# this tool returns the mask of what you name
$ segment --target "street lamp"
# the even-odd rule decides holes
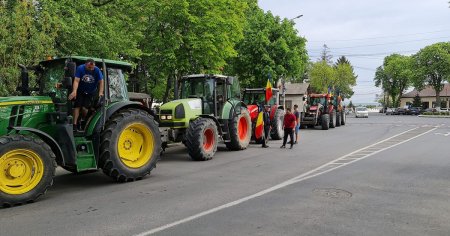
[[[299,15],[289,20],[292,20],[290,21],[301,18],[302,16],[303,18],[303,14]]]

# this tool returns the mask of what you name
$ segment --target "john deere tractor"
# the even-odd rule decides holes
[[[194,160],[199,161],[203,161],[211,159],[217,150],[218,141],[223,141],[228,149],[233,150],[241,150],[248,147],[251,137],[252,129],[250,116],[245,104],[240,99],[240,88],[238,79],[232,77],[220,75],[209,75],[201,74],[199,75],[192,75],[183,77],[180,82],[181,92],[181,99],[172,101],[162,105],[160,108],[159,120],[160,118],[160,128],[167,129],[169,141],[179,142],[183,142],[187,148],[190,156]]]
[[[272,127],[270,136],[274,140],[281,140],[284,135],[283,123],[285,112],[283,107],[279,101],[279,89],[272,89],[273,94],[271,99],[266,103],[266,88],[246,88],[244,91],[244,102],[249,105],[247,106],[252,120],[252,126],[254,131],[258,115],[264,105],[270,105],[270,118]],[[254,140],[258,142],[261,140]],[[251,136],[254,137],[254,134]]]
[[[85,62],[85,57],[70,57],[65,58],[56,58],[42,62],[32,67],[21,66],[21,84],[18,88],[22,96],[0,97],[0,205],[9,206],[32,202],[45,193],[52,184],[56,166],[60,166],[68,171],[76,173],[102,169],[105,174],[120,182],[139,180],[151,172],[159,158],[161,143],[158,127],[150,111],[138,103],[129,101],[125,81],[126,74],[131,68],[130,64],[118,61],[94,59],[101,69],[105,79],[105,97],[99,98],[97,103],[90,110],[84,122],[84,130],[75,132],[73,128],[72,107],[73,102],[68,100],[77,66]],[[30,88],[29,84],[30,80],[28,70],[33,70],[37,83],[36,87]]]

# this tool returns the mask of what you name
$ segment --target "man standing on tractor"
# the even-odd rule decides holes
[[[294,144],[297,144],[298,142],[299,133],[300,125],[300,112],[298,110],[298,106],[296,103],[294,106],[294,114],[296,118],[295,135],[295,140]]]
[[[268,148],[269,146],[267,145],[269,138],[271,128],[270,111],[271,106],[269,105],[264,105],[263,119],[264,127],[264,134],[262,138],[262,147],[264,148]]]
[[[88,59],[85,64],[78,66],[76,71],[75,78],[72,91],[69,96],[69,100],[75,99],[74,107],[73,112],[73,124],[74,130],[82,129],[79,125],[78,121],[80,114],[80,110],[82,114],[82,118],[86,118],[89,108],[92,107],[95,96],[95,92],[98,90],[99,99],[104,96],[104,86],[103,75],[99,68],[95,66],[95,61],[92,59]]]
[[[286,146],[288,135],[290,138],[290,149],[294,148],[293,147],[294,141],[294,136],[293,129],[295,128],[296,124],[296,119],[295,115],[291,112],[291,108],[287,108],[286,110],[286,114],[284,118],[284,125],[283,123],[284,132],[283,145],[279,148],[286,148],[285,144]]]

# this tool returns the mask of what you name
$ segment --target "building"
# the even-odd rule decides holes
[[[285,84],[286,90],[285,95],[285,100],[286,108],[293,108],[293,105],[297,104],[299,106],[299,110],[303,110],[303,96],[307,94],[309,89],[310,85],[309,83],[287,83]],[[283,103],[283,99],[284,99],[281,95],[280,97],[280,101],[282,105]]]
[[[435,108],[436,106],[436,93],[432,86],[427,86],[426,88],[420,91],[414,90],[403,95],[400,101],[400,106],[403,107],[407,106],[413,103],[414,97],[418,94],[421,99],[423,109],[431,108]],[[440,92],[441,104],[440,108],[449,108],[450,92],[450,84],[446,83],[443,88],[444,89]]]

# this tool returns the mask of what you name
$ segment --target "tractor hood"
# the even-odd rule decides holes
[[[33,105],[50,104],[53,102],[52,101],[49,97],[45,96],[15,96],[13,97],[0,97],[0,107],[10,106],[17,105]]]
[[[202,114],[202,100],[197,98],[189,98],[187,99],[182,99],[176,100],[163,104],[160,108],[159,118],[161,127],[183,128],[187,128],[189,125],[189,121],[197,117]]]

